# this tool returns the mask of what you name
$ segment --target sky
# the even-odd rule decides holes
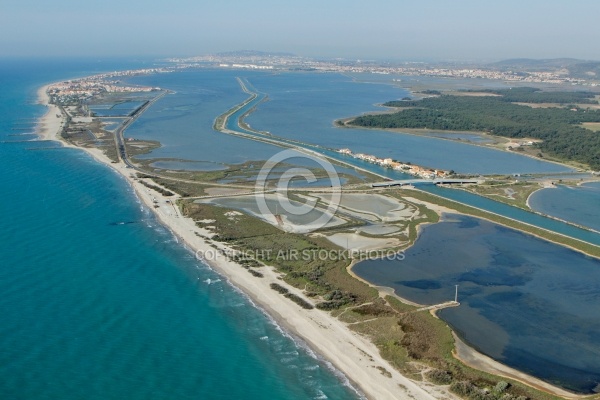
[[[251,50],[289,52],[308,57],[338,57],[354,59],[386,59],[412,61],[452,60],[461,61],[492,61],[513,58],[554,58],[565,57],[600,60],[600,30],[598,23],[600,0],[369,0],[245,0],[172,0],[168,2],[152,0],[107,0],[90,2],[78,0],[0,0],[0,57],[71,56],[192,56],[224,51]]]

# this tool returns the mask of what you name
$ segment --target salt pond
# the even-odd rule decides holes
[[[434,304],[454,299],[454,285],[459,284],[459,307],[441,310],[438,315],[452,326],[466,342],[493,358],[513,367],[569,389],[590,394],[600,380],[600,261],[543,240],[482,220],[466,216],[446,215],[443,222],[425,227],[415,245],[406,251],[404,260],[370,260],[359,263],[353,270],[361,277],[377,285],[392,287],[399,295],[417,303]]]

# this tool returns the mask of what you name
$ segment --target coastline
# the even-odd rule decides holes
[[[570,400],[590,398],[596,396],[572,393],[560,387],[544,381],[538,378],[501,363],[482,353],[461,339],[455,331],[450,327],[454,341],[454,349],[452,352],[453,357],[465,365],[476,370],[484,372],[501,377],[512,379],[546,393]],[[405,304],[424,309],[427,305],[414,302],[397,294],[393,288],[386,286],[378,286],[358,276],[352,269],[359,262],[352,262],[347,268],[348,273],[353,277],[376,289],[381,294],[389,295],[396,298]],[[429,202],[409,197],[403,197],[409,201],[423,205],[435,211],[441,218],[443,213],[448,213],[466,215],[466,214],[443,206],[430,203]],[[409,245],[405,250],[413,246],[427,224],[417,226],[417,235],[414,242]],[[429,311],[434,317],[439,319],[436,308]],[[498,224],[498,222],[487,220],[491,222]],[[548,239],[541,238],[543,241]]]
[[[560,396],[566,399],[580,399],[595,396],[593,395],[579,395],[572,393],[527,374],[505,365],[477,351],[460,339],[456,333],[452,332],[455,343],[455,348],[453,352],[454,357],[473,369],[480,370],[499,376],[515,380],[545,392]]]
[[[48,84],[41,87],[37,92],[37,103],[46,107],[47,111],[40,119],[37,124],[36,133],[44,140],[50,140],[59,141],[65,145],[66,143],[58,138],[58,134],[64,123],[64,116],[61,110],[58,106],[49,103],[50,98],[47,93],[47,90],[51,84]]]
[[[451,394],[434,385],[412,381],[401,374],[382,358],[377,347],[366,338],[348,329],[345,324],[324,311],[303,309],[270,288],[271,283],[285,284],[279,278],[280,274],[271,267],[262,267],[263,278],[254,277],[238,264],[222,256],[204,262],[222,275],[235,287],[239,289],[261,308],[265,310],[278,324],[307,343],[310,347],[345,375],[345,377],[369,399],[393,399],[409,397],[419,399],[456,398]],[[200,228],[191,219],[182,216],[175,204],[179,196],[166,197],[159,193],[142,185],[133,175],[133,171],[125,166],[122,162],[114,163],[97,148],[84,148],[75,146],[64,141],[58,135],[65,117],[57,106],[48,104],[49,98],[46,92],[48,84],[38,90],[38,102],[49,109],[38,122],[37,132],[41,139],[58,141],[65,147],[83,150],[98,162],[107,166],[124,177],[142,203],[155,214],[160,223],[169,229],[185,246],[196,254],[210,254],[216,252],[205,239],[213,234]],[[301,291],[289,285],[285,285],[290,291],[302,297]],[[219,249],[228,250],[227,246],[219,244]],[[381,368],[388,372],[388,377],[381,372]]]
[[[549,185],[544,185],[544,186],[530,193],[526,200],[526,206],[533,212],[535,212],[535,210],[531,207],[530,202],[531,197],[536,193],[540,191],[546,189],[550,189],[558,187],[553,183]]]
[[[317,310],[305,310],[284,299],[269,287],[270,282],[282,283],[277,272],[270,267],[261,268],[264,278],[258,279],[248,274],[239,264],[229,261],[224,256],[216,260],[204,261],[214,270],[225,277],[235,287],[239,289],[276,321],[283,328],[301,339],[340,371],[369,398],[394,398],[412,396],[416,398],[454,398],[449,392],[442,393],[443,387],[437,387],[427,383],[415,382],[403,376],[379,355],[379,350],[367,339],[353,332],[342,322],[325,312]],[[209,237],[213,234],[197,227],[193,220],[182,217],[174,203],[179,196],[165,197],[159,193],[142,185],[131,176],[134,171],[126,168],[123,163],[115,163],[108,159],[99,149],[74,146],[60,139],[57,134],[65,117],[58,107],[47,104],[46,85],[38,91],[40,103],[48,107],[48,111],[41,119],[39,133],[43,139],[59,141],[63,146],[83,150],[92,156],[95,160],[108,166],[123,176],[134,190],[137,196],[144,205],[154,212],[159,221],[183,242],[184,246],[195,252],[214,252],[214,248],[203,238],[199,236]],[[543,389],[528,380],[529,376],[523,374],[526,378],[520,381],[538,389],[555,394],[563,389],[547,384],[550,389]],[[463,213],[414,199],[409,200],[424,203],[437,212]],[[474,350],[461,342],[470,353],[482,357],[488,357]],[[302,292],[294,287],[284,285],[293,293],[303,297]],[[378,365],[392,374],[391,378],[385,377],[378,369]],[[586,396],[567,393],[573,398],[583,398]],[[155,208],[154,199],[158,199],[159,208]],[[219,248],[227,251],[227,247],[219,243]],[[483,367],[477,367],[487,372],[494,372]],[[417,237],[423,227],[419,225]],[[518,370],[513,370],[515,374],[521,374]],[[505,369],[510,368],[497,363]],[[174,202],[166,204],[167,200]],[[61,114],[60,119],[55,116]]]

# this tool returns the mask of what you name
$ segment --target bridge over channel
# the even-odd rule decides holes
[[[382,187],[401,186],[405,185],[426,184],[431,184],[435,185],[440,184],[464,184],[468,183],[475,184],[482,182],[480,180],[472,179],[457,179],[440,178],[436,179],[419,179],[397,180],[393,180],[381,182],[373,183],[372,186],[373,188]]]

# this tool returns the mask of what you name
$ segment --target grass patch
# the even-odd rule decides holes
[[[541,189],[541,187],[538,183],[520,182],[515,182],[491,181],[484,184],[476,185],[466,186],[461,189],[504,203],[524,209],[529,211],[529,208],[526,203],[529,196],[535,191]]]
[[[348,260],[331,261],[280,259],[277,254],[281,251],[286,254],[293,250],[337,250],[338,248],[323,237],[286,233],[265,222],[241,213],[230,214],[230,210],[212,205],[194,203],[190,200],[180,201],[182,213],[197,220],[215,220],[215,240],[220,240],[237,249],[251,252],[265,250],[259,261],[272,266],[284,274],[284,281],[305,291],[306,295],[314,300],[317,308],[328,310],[345,322],[350,323],[349,328],[369,337],[379,350],[381,355],[395,368],[408,377],[417,380],[426,379],[438,384],[451,385],[456,392],[465,387],[470,388],[465,398],[475,398],[485,391],[493,399],[518,399],[520,395],[533,400],[553,400],[558,398],[541,392],[515,381],[501,378],[469,368],[453,357],[454,341],[449,326],[426,311],[414,312],[416,308],[405,304],[392,296],[380,298],[376,290],[349,275],[347,271]],[[409,196],[480,217],[489,217],[487,213],[412,189]],[[303,307],[314,306],[301,297],[291,293],[283,286],[273,282],[272,288]],[[416,204],[426,217],[417,222],[438,221],[437,214]],[[427,365],[430,372],[423,373]],[[416,231],[417,220],[413,224]]]
[[[139,140],[129,141],[125,140],[125,146],[128,157],[130,158],[150,153],[150,152],[161,147],[161,143],[159,141],[147,140]]]
[[[262,263],[273,266],[280,272],[284,273],[284,281],[293,286],[304,290],[320,301],[315,305],[319,308],[329,310],[337,309],[344,306],[361,304],[377,299],[377,291],[349,275],[346,268],[350,261],[344,259],[324,260],[309,255],[325,251],[336,251],[340,249],[323,237],[314,237],[281,231],[268,223],[242,213],[232,214],[229,209],[208,204],[200,204],[185,200],[179,203],[183,214],[197,220],[215,220],[215,235],[212,239],[224,242],[241,251],[256,255]]]
[[[598,122],[585,122],[580,125],[584,128],[590,130],[594,132],[600,132],[600,123]]]
[[[399,300],[395,297],[388,295],[387,295],[383,298],[386,300],[390,307],[392,307],[396,312],[400,313],[404,313],[413,311],[417,309],[417,307],[407,304],[404,303]]]
[[[205,186],[201,184],[197,183],[176,180],[160,177],[152,177],[153,180],[158,184],[178,194],[183,197],[193,197],[202,196],[206,194],[204,190]]]

